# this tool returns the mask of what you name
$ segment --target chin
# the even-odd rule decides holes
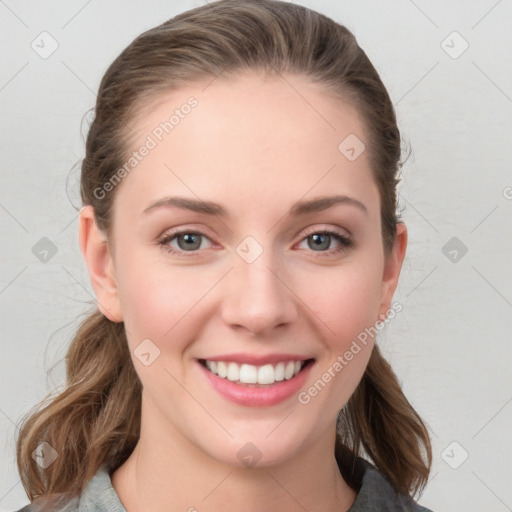
[[[235,436],[231,439],[225,439],[223,443],[218,440],[212,440],[210,445],[206,448],[211,457],[222,463],[239,468],[264,468],[282,464],[295,457],[308,438],[306,434],[302,436],[292,435],[284,429],[277,429],[269,435],[269,430],[259,433],[253,427],[251,436]]]

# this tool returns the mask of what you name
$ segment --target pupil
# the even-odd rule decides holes
[[[198,247],[193,247],[194,243],[197,245],[198,237],[199,239],[198,235],[190,234],[184,234],[183,237],[185,241],[185,246],[188,248],[192,248],[194,249]]]
[[[312,235],[312,237],[315,242],[315,247],[318,248],[320,247],[323,248],[328,248],[329,244],[329,235],[323,234],[314,234],[316,235]],[[321,237],[326,237],[327,243],[326,247],[325,245],[325,241],[323,244],[325,247],[321,247],[323,242],[319,241]]]

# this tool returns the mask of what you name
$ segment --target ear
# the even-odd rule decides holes
[[[402,222],[398,222],[396,229],[396,237],[391,251],[384,263],[382,282],[382,290],[381,301],[379,309],[379,320],[384,321],[390,309],[393,296],[398,283],[399,276],[406,251],[408,237],[406,225]]]
[[[87,266],[91,283],[95,293],[100,311],[109,319],[114,322],[123,322],[114,270],[113,262],[109,245],[106,236],[97,226],[95,219],[93,206],[87,205],[80,211],[79,220],[79,243],[81,251]]]

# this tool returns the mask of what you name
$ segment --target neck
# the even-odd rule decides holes
[[[169,424],[159,430],[142,422],[139,442],[127,461],[111,475],[112,484],[121,501],[128,512],[180,510],[192,512],[231,510],[243,510],[247,512],[259,512],[263,510],[279,510],[283,512],[295,512],[307,510],[320,510],[328,512],[347,511],[355,500],[356,494],[345,482],[338,468],[334,454],[335,429],[327,436],[321,436],[319,441],[311,445],[295,457],[282,463],[267,466],[235,467],[212,458],[174,431],[170,436]]]

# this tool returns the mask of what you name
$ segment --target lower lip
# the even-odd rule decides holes
[[[198,362],[198,364],[206,377],[214,389],[224,397],[231,401],[240,405],[255,407],[262,407],[274,405],[284,401],[299,391],[304,384],[314,363],[315,362],[311,362],[292,379],[280,381],[273,384],[259,387],[252,387],[248,385],[238,384],[218,376],[214,374]]]

